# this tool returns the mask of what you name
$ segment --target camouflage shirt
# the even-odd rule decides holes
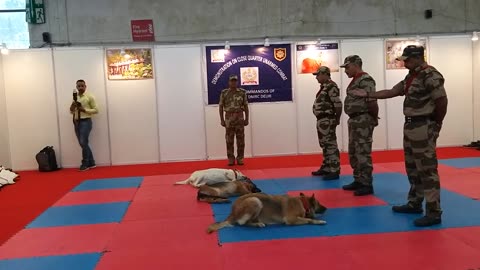
[[[237,88],[236,90],[231,90],[228,88],[221,91],[219,105],[223,105],[223,108],[225,112],[241,112],[245,110],[245,108],[248,104],[247,96],[245,90],[241,88]]]
[[[433,114],[435,107],[435,100],[441,97],[447,96],[444,86],[444,79],[441,73],[433,67],[425,64],[408,73],[404,80],[395,85],[393,88],[401,92],[405,97],[403,108],[405,116],[424,116]]]
[[[342,108],[342,103],[340,99],[340,92],[338,87],[336,83],[331,80],[329,80],[322,84],[320,89],[317,94],[313,106],[313,113],[316,117],[323,115],[335,115],[335,108]]]
[[[368,113],[367,99],[363,97],[359,97],[349,94],[350,91],[354,89],[362,89],[371,94],[375,92],[376,84],[374,79],[368,74],[363,72],[358,74],[353,78],[346,91],[347,97],[346,95],[344,109],[346,114],[349,115],[356,113]]]

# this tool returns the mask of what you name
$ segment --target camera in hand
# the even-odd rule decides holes
[[[76,103],[78,99],[78,93],[76,89],[74,89],[73,94],[73,99]]]

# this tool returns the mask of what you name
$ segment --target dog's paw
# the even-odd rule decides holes
[[[314,220],[314,224],[321,225],[327,224],[327,222],[323,220]]]
[[[264,223],[257,223],[256,225],[258,226],[256,227],[263,228],[266,226]]]

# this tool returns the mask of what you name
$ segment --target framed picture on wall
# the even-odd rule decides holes
[[[425,61],[427,61],[427,40],[425,39],[416,40],[402,39],[394,39],[390,40],[386,40],[385,48],[386,56],[385,54],[386,64],[386,70],[399,69],[405,69],[403,61],[397,61],[396,58],[402,55],[404,48],[410,45],[419,45],[425,47]]]
[[[124,49],[107,49],[106,53],[107,71],[109,80],[133,80],[154,79],[153,70],[152,53],[150,48],[126,48]]]
[[[317,71],[319,67],[326,66],[330,68],[331,72],[339,72],[339,64],[338,47],[338,43],[325,43],[321,44],[298,44],[296,47],[296,54],[297,74],[311,74]]]

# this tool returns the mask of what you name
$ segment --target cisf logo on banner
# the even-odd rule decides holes
[[[132,37],[133,41],[155,41],[154,34],[153,24],[153,20],[131,20],[131,25]]]
[[[274,51],[274,58],[278,61],[283,61],[286,57],[287,56],[286,52],[286,48],[275,48]]]

